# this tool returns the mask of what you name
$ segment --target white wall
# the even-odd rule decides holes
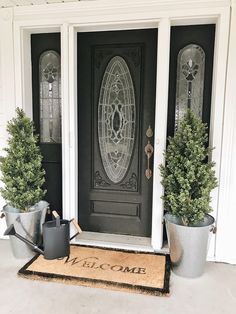
[[[14,115],[15,105],[14,80],[14,68],[13,29],[12,9],[1,9],[0,12],[0,154],[3,155],[3,149],[6,145],[7,138],[6,125],[8,120]],[[5,229],[5,220],[1,218],[0,223],[0,238],[3,233]],[[4,200],[0,197],[0,211],[4,204]]]

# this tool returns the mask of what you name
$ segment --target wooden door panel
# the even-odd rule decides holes
[[[155,89],[157,29],[144,30],[86,33],[78,33],[78,82],[79,158],[79,220],[84,230],[101,232],[150,236],[151,230],[152,196],[152,177],[148,180],[145,176],[147,161],[144,148],[148,141],[146,130],[150,124],[154,130]],[[120,96],[116,95],[111,107],[102,104],[100,108],[101,92],[104,75],[113,75],[108,69],[114,58],[114,67],[123,64],[121,68],[130,73],[135,95],[135,115],[131,118],[127,107],[118,101]],[[106,169],[105,156],[112,155],[111,159],[114,165],[113,170],[120,166],[116,161],[116,156],[121,156],[118,150],[125,146],[121,146],[114,155],[114,145],[120,145],[119,130],[127,130],[125,123],[133,123],[135,120],[135,137],[130,155],[130,161],[128,167],[120,171],[125,175],[112,178],[112,172]],[[99,137],[99,128],[105,119],[107,129],[112,128],[113,139],[108,135],[110,142],[104,153],[101,147],[105,137]],[[112,114],[104,114],[104,119],[100,117],[99,108],[111,110]],[[126,95],[125,89],[118,87],[117,95],[122,92]],[[109,79],[104,88],[108,94]],[[121,74],[117,82],[122,86],[121,81]],[[148,139],[153,143],[153,137]],[[126,75],[128,81],[130,77]]]

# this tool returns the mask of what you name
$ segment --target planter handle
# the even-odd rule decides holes
[[[4,218],[5,216],[4,212],[1,211],[0,214],[0,218]]]
[[[211,232],[214,234],[216,234],[217,228],[216,226],[212,225],[211,224],[210,231]]]

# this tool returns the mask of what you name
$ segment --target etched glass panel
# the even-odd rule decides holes
[[[135,124],[136,114],[134,88],[130,72],[127,64],[123,58],[119,56],[114,56],[109,62],[105,70],[102,81],[100,91],[98,107],[98,135],[100,151],[103,165],[108,178],[114,183],[118,183],[124,178],[129,166],[133,150],[135,138]]]
[[[40,143],[61,143],[61,84],[60,61],[60,57],[58,53],[54,51],[50,50],[45,52],[41,54],[39,62],[39,73],[40,95]]]
[[[180,121],[183,116],[189,107],[198,117],[202,118],[203,97],[204,83],[205,61],[205,54],[203,50],[200,46],[194,44],[190,44],[179,51],[177,63],[177,73],[176,96],[175,125],[175,129],[177,129]]]

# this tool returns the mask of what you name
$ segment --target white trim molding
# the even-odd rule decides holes
[[[236,64],[236,16],[236,0],[232,0],[232,7],[229,48],[227,78],[224,115],[223,132],[223,138],[221,162],[219,198],[218,207],[217,227],[216,250],[216,260],[219,261],[236,264],[236,247],[235,243],[236,235],[235,227],[236,217],[236,199],[235,195],[236,187],[236,144],[236,86],[235,82]]]
[[[218,17],[216,25],[215,45],[214,54],[213,75],[212,90],[211,113],[210,122],[211,120],[210,128],[209,145],[215,149],[212,152],[211,159],[216,163],[215,168],[216,175],[218,179],[219,185],[216,189],[213,190],[211,194],[212,198],[212,203],[211,203],[213,210],[212,214],[216,220],[216,225],[218,222],[217,216],[218,212],[218,199],[221,187],[220,172],[221,167],[222,147],[223,135],[222,128],[223,130],[224,109],[225,87],[228,48],[229,32],[230,8],[222,9],[221,15]],[[215,254],[216,235],[213,235],[209,249],[208,255],[209,259],[214,260]]]
[[[12,25],[13,19],[13,9],[2,9],[0,12],[0,154],[3,154],[2,148],[6,147],[7,141],[7,134],[6,129],[7,121],[14,116],[15,110],[15,97],[14,64],[14,57],[13,34],[13,29]],[[0,238],[1,238],[6,228],[5,219],[0,219]],[[0,196],[0,211],[2,208],[4,204],[5,206],[5,201]]]
[[[169,18],[162,18],[159,24],[158,31],[157,58],[156,95],[155,122],[155,132],[154,136],[155,140],[154,146],[155,148],[154,152],[153,183],[153,194],[152,227],[151,243],[154,250],[160,250],[163,245],[163,205],[161,197],[163,194],[163,188],[160,183],[161,179],[159,169],[159,165],[164,163],[164,157],[163,152],[166,147],[167,123],[168,99],[169,68],[170,35],[170,29],[171,27]]]

